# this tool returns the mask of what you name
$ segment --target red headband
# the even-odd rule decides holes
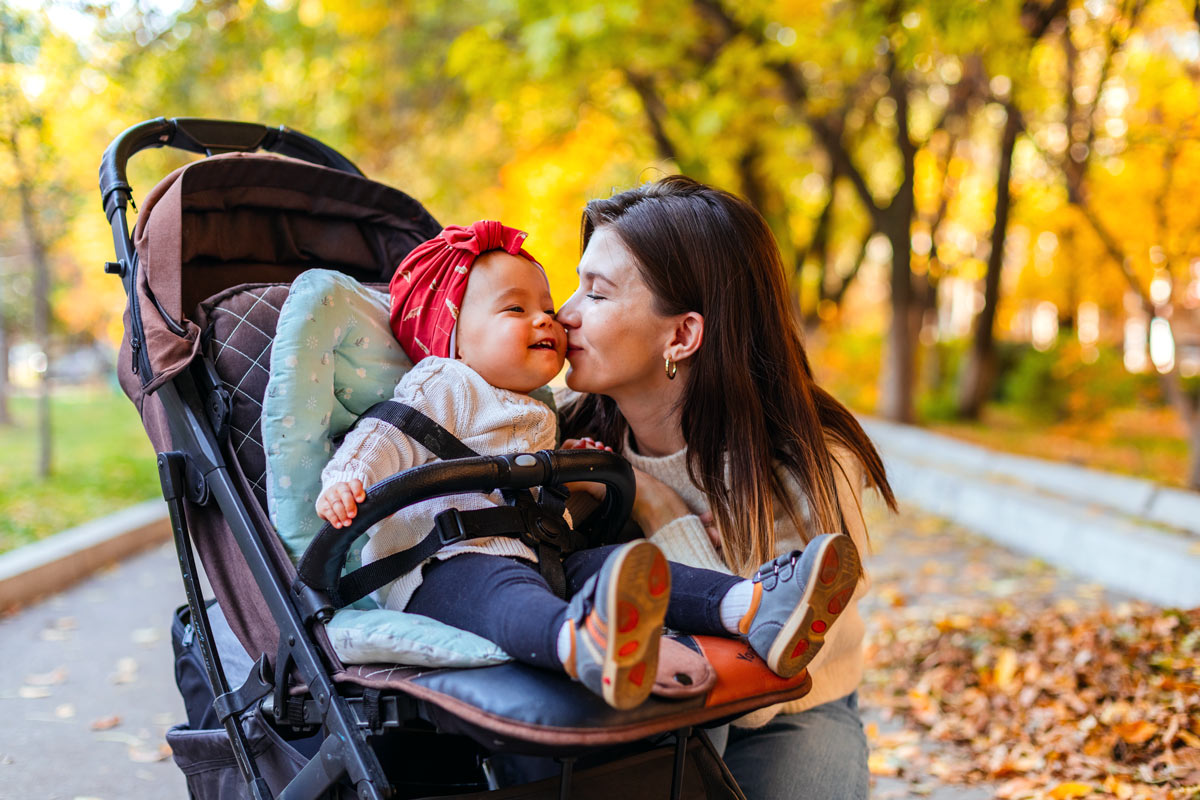
[[[415,248],[399,265],[389,285],[391,302],[390,325],[397,339],[414,364],[428,356],[452,357],[450,343],[467,285],[469,271],[477,257],[491,250],[501,250],[539,263],[521,247],[528,234],[495,221],[479,221],[467,227],[453,225],[445,227],[438,235]]]

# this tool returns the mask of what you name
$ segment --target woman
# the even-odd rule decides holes
[[[880,457],[849,411],[815,384],[793,316],[778,246],[764,220],[750,205],[728,193],[676,175],[586,205],[578,289],[557,315],[568,331],[568,371],[562,418],[565,437],[595,437],[629,458],[639,478],[633,518],[673,561],[746,575],[759,564],[822,533],[845,531],[862,551],[868,544],[859,501],[865,481],[876,487],[894,510],[895,503]],[[854,691],[861,678],[863,625],[856,603],[868,586],[865,574],[823,649],[809,666],[814,689],[803,699],[750,714],[730,729],[724,758],[749,799],[756,800],[803,795],[824,799],[868,797],[867,747]]]

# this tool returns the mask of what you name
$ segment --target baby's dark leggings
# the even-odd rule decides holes
[[[557,656],[557,636],[566,618],[567,602],[554,595],[534,564],[520,559],[466,552],[443,561],[431,561],[424,567],[423,582],[410,599],[405,611],[427,616],[486,638],[520,661],[555,670],[562,669]],[[720,602],[740,578],[714,571],[670,563],[672,584],[665,624],[672,629],[694,634],[729,635],[719,619]],[[616,545],[575,552],[563,561],[568,595],[574,594],[590,576],[598,572]]]

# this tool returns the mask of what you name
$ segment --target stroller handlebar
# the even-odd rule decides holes
[[[100,168],[100,188],[106,216],[111,221],[116,210],[124,207],[132,198],[132,190],[126,179],[126,168],[129,158],[144,149],[166,146],[210,156],[227,152],[252,152],[262,149],[298,158],[309,162],[358,175],[363,175],[355,165],[335,150],[315,139],[283,126],[275,128],[253,123],[195,118],[166,118],[160,117],[130,127],[114,139],[103,155]]]
[[[533,454],[487,456],[432,462],[397,474],[369,487],[352,523],[344,529],[325,524],[306,549],[297,566],[299,581],[310,588],[330,595],[335,591],[352,544],[373,525],[401,509],[422,501],[446,495],[559,485],[576,481],[602,482],[608,489],[604,502],[595,514],[600,521],[599,534],[604,541],[614,538],[624,526],[632,509],[636,487],[632,468],[626,460],[612,453],[596,450],[543,451]]]

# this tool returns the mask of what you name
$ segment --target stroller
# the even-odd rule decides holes
[[[625,460],[600,451],[560,451],[465,458],[426,464],[371,486],[352,526],[321,529],[298,559],[288,553],[268,512],[266,458],[260,425],[278,314],[296,277],[313,267],[335,270],[368,285],[385,285],[403,256],[442,227],[415,199],[368,179],[346,158],[320,142],[292,130],[239,122],[158,118],[126,129],[105,151],[99,175],[104,208],[113,231],[117,259],[104,268],[121,279],[128,299],[118,369],[121,386],[136,406],[155,449],[188,602],[178,618],[177,679],[189,703],[189,726],[176,726],[167,736],[194,798],[558,797],[739,798],[743,796],[704,731],[752,710],[803,696],[812,685],[806,672],[787,680],[776,677],[738,641],[700,636],[675,638],[710,662],[717,679],[709,691],[677,699],[652,698],[637,709],[619,712],[565,677],[516,663],[470,668],[342,663],[326,628],[345,603],[338,589],[354,544],[371,525],[407,505],[447,494],[553,487],[578,479],[606,483],[608,496],[584,527],[592,544],[619,541],[629,516],[635,485]],[[125,176],[128,159],[141,150],[164,145],[208,156],[174,171],[146,196],[132,237],[126,217],[134,196]],[[216,601],[204,602],[193,548],[202,563]]]

